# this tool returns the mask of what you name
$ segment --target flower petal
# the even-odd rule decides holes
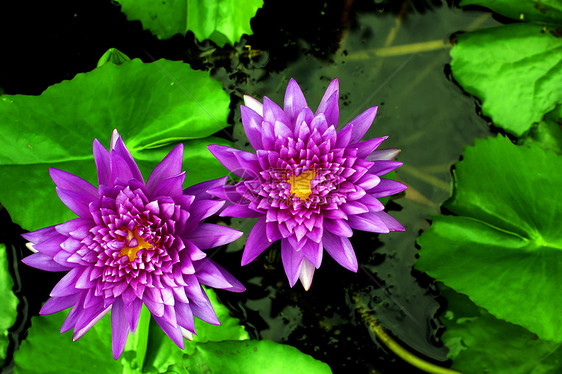
[[[180,143],[170,151],[158,165],[154,169],[147,180],[146,187],[149,195],[153,195],[155,190],[159,185],[160,183],[169,178],[176,176],[182,172],[183,152],[184,149],[183,144]]]
[[[93,154],[97,170],[98,178],[98,185],[108,185],[111,172],[110,160],[109,151],[96,139],[94,139],[93,146]]]
[[[401,192],[407,189],[407,186],[399,182],[389,179],[381,178],[379,184],[373,189],[369,191],[369,194],[374,197],[378,198],[390,196]]]
[[[379,233],[388,233],[389,230],[383,220],[376,214],[380,212],[371,212],[362,214],[349,217],[349,225],[353,228],[358,230]]]
[[[136,179],[144,184],[144,180],[137,165],[129,151],[125,145],[117,130],[114,130],[112,134],[110,156],[111,174],[110,179],[110,183],[114,181],[118,177],[127,181],[130,179]]]
[[[224,245],[233,242],[243,235],[242,232],[228,227],[216,224],[206,223],[202,223],[196,229],[189,233],[186,237],[188,239],[201,249],[208,249]]]
[[[265,217],[261,217],[256,223],[252,229],[247,239],[242,258],[241,262],[242,266],[247,265],[260,255],[263,251],[269,247],[273,243],[267,238],[266,221]]]
[[[302,263],[304,259],[304,255],[302,251],[296,251],[289,243],[288,239],[281,239],[281,253],[283,265],[290,285],[292,288],[300,276],[301,271]]]
[[[302,91],[300,87],[296,81],[292,77],[287,86],[284,98],[284,110],[288,117],[291,122],[291,128],[293,128],[295,124],[296,119],[299,114],[303,109],[308,107],[306,100]]]
[[[343,267],[357,273],[358,268],[358,264],[356,256],[350,241],[345,237],[334,235],[332,233],[325,231],[323,236],[322,243],[324,247],[330,256]]]
[[[97,188],[85,180],[75,175],[68,172],[51,167],[49,169],[49,173],[52,179],[57,186],[62,189],[86,194],[91,195],[93,199],[98,198],[99,194]]]
[[[250,143],[255,150],[263,149],[261,130],[262,128],[263,117],[255,111],[246,106],[240,106],[241,113],[241,117],[244,131]]]
[[[353,125],[352,133],[350,141],[351,144],[354,144],[360,141],[366,133],[370,127],[377,113],[378,107],[375,106],[368,109],[349,122],[345,127]]]
[[[315,269],[314,265],[309,261],[305,258],[304,258],[302,262],[301,269],[299,276],[301,283],[307,292],[310,288],[312,282]]]

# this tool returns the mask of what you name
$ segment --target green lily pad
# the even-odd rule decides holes
[[[103,318],[78,341],[73,342],[71,331],[60,335],[59,331],[68,312],[62,312],[47,316],[36,316],[32,318],[32,325],[28,331],[28,335],[14,355],[15,364],[14,369],[14,374],[57,374],[61,373],[76,374],[90,373],[103,374],[109,374],[122,373],[124,367],[122,363],[124,357],[117,361],[113,359],[111,345],[111,320],[108,314]]]
[[[187,180],[192,183],[225,175],[226,171],[206,149],[207,143],[226,143],[218,138],[200,140],[226,127],[230,100],[219,82],[212,79],[208,72],[194,71],[185,63],[162,60],[151,63],[143,63],[139,60],[131,60],[120,65],[106,64],[88,73],[79,74],[73,79],[50,87],[39,96],[7,95],[0,96],[0,129],[3,135],[4,146],[0,148],[0,201],[9,211],[14,221],[29,230],[59,223],[72,218],[72,214],[58,199],[48,173],[48,167],[54,167],[74,173],[96,185],[97,181],[92,151],[93,138],[97,138],[108,147],[112,129],[117,128],[134,157],[138,159],[143,175],[147,178],[150,171],[165,155],[162,147],[168,145],[168,150],[179,141],[185,142],[185,166],[188,172],[195,170],[194,175],[188,174]]]
[[[559,286],[562,282],[562,236],[560,232],[562,217],[562,157],[536,146],[515,146],[505,137],[477,140],[474,147],[468,147],[463,154],[463,161],[456,163],[454,197],[444,206],[458,216],[438,216],[434,218],[431,228],[419,237],[418,242],[421,247],[416,267],[455,290],[469,296],[471,300],[498,318],[523,326],[543,339],[562,342],[562,300],[559,296]]]
[[[479,98],[482,102],[482,113],[491,118],[495,125],[516,136],[521,136],[530,129],[533,124],[541,121],[546,114],[562,103],[562,91],[559,86],[562,81],[562,38],[557,38],[540,26],[524,24],[512,24],[493,28],[484,29],[459,35],[458,42],[451,50],[451,67],[454,77],[465,91]]]
[[[98,322],[81,338],[73,343],[71,332],[59,333],[60,327],[66,317],[67,311],[47,316],[36,316],[32,318],[32,325],[26,338],[15,355],[15,374],[54,373],[95,373],[100,374],[131,373],[162,373],[170,366],[182,361],[185,354],[192,354],[197,344],[204,342],[225,340],[248,339],[248,335],[237,319],[230,316],[227,308],[219,303],[213,290],[207,289],[207,293],[222,324],[218,326],[210,325],[195,318],[197,334],[192,342],[186,341],[186,349],[182,351],[165,334],[153,319],[144,305],[136,334],[129,335],[124,352],[118,360],[113,359],[111,347],[111,319],[109,313]]]
[[[263,0],[213,0],[207,1],[189,0],[185,1],[171,0],[161,1],[139,0],[117,0],[128,19],[141,21],[143,27],[161,39],[167,39],[177,34],[184,34],[188,31],[192,31],[199,40],[211,39],[221,47],[226,43],[235,44],[243,34],[251,35],[250,19],[254,17],[257,11],[263,4]]]
[[[538,339],[536,335],[521,327],[498,319],[473,303],[464,295],[458,294],[451,289],[445,288],[441,293],[447,298],[448,310],[441,319],[446,328],[442,338],[449,351],[448,357],[453,361],[452,368],[464,373],[524,374],[552,374],[562,372],[562,348],[561,344]]]
[[[542,23],[556,25],[562,25],[562,2],[559,0],[462,0],[459,6],[476,5],[486,7],[498,13],[513,19],[530,22]]]
[[[8,330],[15,323],[17,316],[17,306],[19,302],[17,297],[13,293],[12,288],[14,284],[11,276],[9,272],[7,250],[5,244],[0,243],[0,305],[2,306],[0,309],[0,367],[3,365],[9,343],[8,334]]]
[[[543,121],[534,125],[526,138],[522,139],[521,143],[524,144],[535,143],[545,149],[554,151],[559,154],[562,154],[562,104],[558,109],[546,115]]]
[[[184,356],[183,365],[190,374],[210,374],[214,373],[245,374],[277,374],[296,373],[319,374],[330,374],[331,370],[328,365],[305,354],[291,346],[280,344],[267,340],[245,340],[241,341],[233,341],[211,342],[196,345],[194,355]]]
[[[182,352],[165,334],[153,319],[150,329],[148,349],[145,369],[160,373],[164,371],[171,366],[181,364],[184,354],[193,354],[197,345],[201,343],[228,340],[246,340],[250,338],[243,326],[241,326],[238,319],[231,316],[229,310],[222,304],[218,300],[216,294],[212,289],[206,288],[206,291],[221,325],[212,325],[195,318],[195,330],[198,335],[194,335],[192,341],[185,340],[185,348]]]

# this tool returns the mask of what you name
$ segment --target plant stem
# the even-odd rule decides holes
[[[357,292],[353,297],[356,305],[363,319],[367,326],[384,345],[402,359],[415,367],[428,373],[437,374],[461,374],[460,372],[450,369],[438,366],[422,359],[416,356],[397,343],[391,336],[386,333],[380,324],[370,313],[367,306],[359,296]]]

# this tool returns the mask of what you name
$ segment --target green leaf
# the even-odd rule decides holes
[[[104,53],[100,59],[97,64],[97,68],[109,62],[118,65],[122,64],[128,61],[130,61],[130,58],[122,52],[118,50],[115,48],[110,48],[109,50]]]
[[[562,103],[562,91],[559,86],[562,79],[562,38],[557,38],[539,26],[523,24],[512,24],[462,34],[458,36],[458,42],[451,50],[451,66],[454,77],[465,91],[479,98],[482,102],[482,113],[491,118],[495,125],[516,136],[520,136],[530,129],[533,124],[541,121],[546,114]]]
[[[462,0],[459,5],[461,6],[474,5],[479,5],[485,7],[510,18],[524,21],[556,25],[562,25],[562,2],[559,0]]]
[[[171,0],[160,1],[142,0],[117,0],[121,5],[122,10],[129,20],[141,21],[144,29],[148,30],[160,39],[167,39],[177,34],[184,34],[188,31],[192,31],[199,40],[210,39],[222,47],[225,43],[235,44],[243,34],[251,35],[250,19],[254,17],[257,11],[263,4],[263,0],[211,0],[205,1],[189,0],[185,1]]]
[[[209,374],[213,373],[246,374],[273,374],[300,373],[315,374],[332,373],[328,365],[309,356],[290,346],[276,343],[268,340],[257,341],[253,340],[210,342],[196,345],[194,354],[184,356],[183,365],[190,374]]]
[[[191,140],[207,137],[225,127],[230,101],[221,84],[210,77],[209,73],[191,70],[185,63],[162,60],[146,64],[137,59],[118,65],[106,64],[88,73],[78,74],[73,80],[50,86],[41,96],[3,95],[0,99],[0,129],[5,143],[0,149],[0,201],[8,209],[14,221],[29,230],[63,222],[73,217],[72,213],[59,202],[48,173],[48,167],[54,167],[71,172],[97,185],[96,171],[92,153],[92,139],[97,138],[108,147],[111,130],[117,128],[134,157],[139,159],[140,168],[146,179],[151,170],[163,157],[173,144],[184,140],[186,167],[189,173],[186,179],[191,183],[226,175],[226,171],[205,147],[210,143],[226,143],[221,139]],[[159,148],[168,145],[164,150]]]
[[[562,155],[562,106],[559,106],[558,109],[546,115],[543,121],[538,124],[534,125],[526,138],[522,139],[521,144],[527,144],[534,143],[547,150],[551,150]]]
[[[28,331],[28,335],[14,355],[15,364],[14,373],[19,374],[57,374],[61,373],[74,374],[92,373],[101,374],[114,374],[124,372],[122,363],[125,359],[123,354],[121,359],[117,361],[113,359],[111,347],[111,321],[108,314],[98,322],[79,341],[73,342],[71,331],[60,335],[59,331],[67,313],[62,312],[47,316],[37,316],[32,318],[32,325]]]
[[[252,30],[250,24],[250,19],[254,17],[258,9],[263,6],[263,0],[220,0],[210,1],[188,0],[188,12],[187,17],[189,30],[193,31],[195,35],[199,40],[210,39],[222,47],[226,43],[234,44],[240,39],[243,34],[252,35]]]
[[[521,327],[498,319],[475,305],[464,295],[458,294],[446,287],[441,293],[447,298],[448,310],[441,319],[447,329],[441,338],[449,349],[449,358],[453,360],[452,368],[464,373],[524,374],[530,373],[535,374],[558,373],[562,372],[562,348],[560,344],[538,339],[536,335]]]
[[[244,327],[240,325],[239,320],[231,316],[229,310],[222,304],[218,300],[216,294],[212,289],[206,288],[206,292],[213,306],[214,310],[221,325],[212,325],[195,318],[195,330],[198,335],[194,335],[192,341],[185,340],[185,348],[182,352],[162,331],[155,321],[153,320],[150,327],[149,342],[145,369],[152,369],[157,372],[162,372],[172,365],[176,365],[181,363],[184,354],[191,354],[195,351],[195,347],[200,343],[221,341],[226,340],[245,340],[250,338]]]
[[[468,295],[471,300],[497,317],[522,326],[548,340],[562,342],[562,300],[559,296],[559,286],[562,282],[562,237],[559,232],[562,219],[562,157],[535,146],[527,147],[518,147],[502,136],[485,140],[477,140],[474,147],[468,147],[463,154],[463,161],[456,164],[454,195],[445,207],[458,216],[438,216],[434,218],[431,228],[417,239],[421,249],[415,266],[458,292]]]
[[[9,272],[7,249],[5,244],[0,243],[0,315],[0,367],[3,365],[9,343],[8,334],[8,329],[13,326],[17,317],[17,311],[18,299],[13,293],[12,288],[14,284],[11,276]]]

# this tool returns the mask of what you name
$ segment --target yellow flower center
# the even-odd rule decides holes
[[[128,234],[125,240],[126,245],[120,252],[121,256],[127,255],[131,263],[137,256],[137,252],[142,249],[150,249],[154,246],[145,241],[143,237],[138,235],[137,227],[135,227],[133,231],[127,230]],[[131,244],[138,244],[134,246],[128,246]]]
[[[315,177],[315,170],[308,170],[302,172],[299,176],[291,175],[286,182],[288,182],[291,186],[291,194],[300,199],[307,199],[312,192],[311,189],[311,182]]]

